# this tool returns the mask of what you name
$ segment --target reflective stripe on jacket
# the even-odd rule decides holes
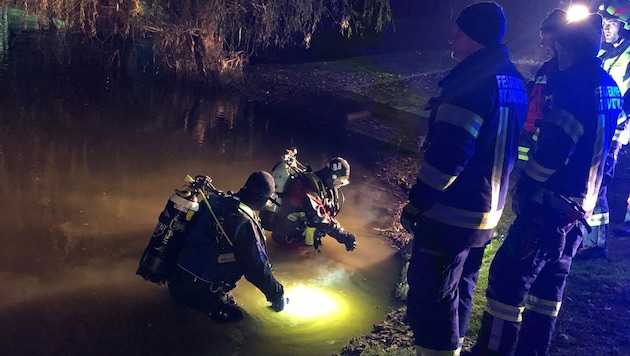
[[[540,122],[540,133],[536,146],[522,172],[522,176],[517,186],[518,191],[525,196],[532,196],[534,191],[541,189],[552,191],[565,196],[574,198],[588,214],[595,207],[606,159],[622,108],[623,101],[620,90],[614,80],[601,68],[599,59],[594,58],[579,62],[560,72],[550,80],[548,87],[552,96],[550,107]]]
[[[501,216],[507,193],[509,176],[517,154],[517,143],[527,112],[527,95],[520,75],[509,59],[505,45],[480,49],[457,65],[440,83],[442,90],[440,97],[433,100],[427,147],[416,184],[412,189],[409,197],[412,204],[417,207],[424,207],[424,217],[452,226],[474,230],[485,230],[488,234],[480,234],[480,239],[489,239]]]
[[[617,47],[612,47],[606,50],[602,50],[600,57],[602,61],[602,67],[616,82],[623,96],[625,94],[630,86],[630,71],[628,70],[630,65],[630,42],[626,39]]]

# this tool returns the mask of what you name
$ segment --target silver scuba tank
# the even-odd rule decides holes
[[[146,280],[159,284],[165,283],[175,266],[180,252],[187,233],[186,228],[187,223],[191,220],[194,214],[199,208],[199,204],[196,191],[186,189],[182,190],[176,189],[174,194],[170,197],[164,209],[158,219],[158,223],[144,252],[136,273],[141,276]]]
[[[282,202],[285,185],[288,180],[293,179],[296,175],[305,171],[306,169],[297,159],[297,148],[292,148],[290,149],[286,149],[281,161],[276,164],[272,169],[271,173],[274,180],[276,194],[275,203],[270,206],[266,206],[261,210],[259,215],[264,229],[271,231],[274,229],[277,217],[277,214]]]

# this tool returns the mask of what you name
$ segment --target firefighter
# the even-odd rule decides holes
[[[424,158],[415,184],[409,192],[409,202],[401,212],[401,225],[414,234],[411,257],[407,277],[409,286],[406,317],[414,333],[414,342],[418,355],[459,355],[471,307],[473,290],[482,261],[484,248],[493,235],[505,204],[510,174],[516,160],[518,139],[527,113],[527,95],[521,76],[510,60],[507,47],[502,44],[505,28],[505,18],[502,8],[494,2],[481,2],[465,8],[456,19],[457,28],[449,38],[452,56],[460,61],[438,85],[442,88],[440,96],[431,100],[429,131],[424,148]]]
[[[600,47],[602,30],[602,17],[595,13],[582,20],[569,22],[559,30],[556,41],[560,71],[550,78],[546,89],[553,98],[539,125],[540,133],[532,154],[518,177],[512,199],[512,207],[516,217],[490,266],[486,295],[487,303],[477,341],[472,351],[472,355],[547,355],[552,335],[561,305],[563,293],[573,257],[582,239],[585,223],[585,219],[594,209],[603,174],[607,153],[610,147],[623,101],[620,90],[614,80],[602,69],[600,60],[596,57]]]
[[[266,229],[272,231],[272,239],[277,243],[284,246],[312,246],[318,251],[321,244],[321,239],[328,234],[345,247],[346,251],[352,251],[356,248],[357,244],[355,235],[344,229],[335,218],[341,209],[344,197],[340,188],[349,184],[350,166],[346,159],[340,157],[332,158],[322,169],[314,172],[309,168],[302,170],[295,170],[283,185],[282,190],[280,207],[272,218],[263,218],[263,225]]]
[[[623,145],[628,143],[628,121],[624,120],[625,116],[619,117],[618,126],[613,139],[613,144],[609,153],[605,171],[596,206],[593,213],[588,219],[588,223],[592,230],[584,236],[582,244],[575,259],[608,258],[608,240],[610,233],[610,211],[607,196],[607,189],[613,178],[619,151]],[[626,97],[630,83],[630,39],[627,38],[630,32],[624,29],[624,23],[606,11],[599,11],[603,18],[603,26],[604,42],[600,51],[599,57],[602,61],[602,66],[616,82],[624,98],[625,112],[628,112],[628,105],[630,101]]]
[[[242,188],[232,196],[211,195],[209,199],[210,207],[202,203],[198,212],[192,220],[189,235],[185,241],[178,259],[176,269],[168,280],[168,287],[174,300],[191,308],[197,309],[207,314],[217,323],[223,323],[243,319],[243,311],[236,303],[230,291],[235,288],[242,275],[263,293],[275,312],[282,311],[285,305],[284,288],[274,277],[272,267],[267,255],[264,233],[255,212],[263,208],[275,191],[273,179],[269,172],[259,171],[251,174]]]
[[[544,54],[548,59],[537,71],[535,75],[529,83],[527,88],[529,97],[528,112],[519,143],[518,150],[518,158],[517,165],[522,166],[528,159],[528,152],[537,138],[538,133],[536,122],[541,118],[546,107],[547,99],[543,93],[543,90],[547,82],[549,76],[558,70],[557,55],[554,45],[557,29],[566,21],[567,13],[560,9],[554,9],[542,22],[540,28],[540,45]]]
[[[614,79],[616,74],[620,80],[616,79],[622,90],[626,89],[625,95],[629,95],[627,89],[630,84],[630,73],[627,66],[630,65],[630,38],[628,38],[630,33],[630,4],[626,4],[621,6],[617,6],[610,4],[601,12],[607,18],[611,18],[608,20],[611,40],[618,44],[607,51],[610,57],[607,62],[612,69],[610,72]],[[623,223],[614,230],[615,234],[621,236],[630,236],[630,194],[627,200],[627,208]],[[597,249],[593,253],[589,252],[585,256],[596,255],[601,255]],[[630,106],[630,101],[626,97],[624,102],[626,106]],[[627,107],[625,109],[626,113],[630,112]],[[606,68],[606,59],[603,66]],[[608,54],[604,52],[604,57]],[[615,40],[616,36],[620,38]],[[607,43],[609,38],[606,38]],[[622,84],[619,84],[621,79]]]

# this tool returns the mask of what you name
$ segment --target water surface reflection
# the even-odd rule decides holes
[[[372,174],[363,165],[379,148],[379,144],[346,132],[341,125],[321,126],[330,118],[323,112],[321,122],[301,122],[297,111],[272,109],[248,102],[233,94],[203,96],[189,92],[137,86],[123,89],[106,80],[87,88],[73,85],[75,79],[28,81],[25,76],[9,75],[0,95],[0,219],[2,228],[0,259],[0,354],[46,355],[179,354],[192,355],[324,355],[338,352],[352,336],[368,332],[395,303],[389,296],[399,266],[390,247],[371,228],[381,222],[392,204],[386,192],[376,187]],[[323,308],[323,300],[330,298],[336,307],[319,316],[270,312],[262,295],[243,279],[234,294],[249,314],[243,322],[217,327],[207,317],[172,303],[165,286],[154,285],[135,275],[138,261],[172,189],[180,187],[186,174],[210,175],[218,189],[237,190],[253,170],[272,168],[287,147],[298,146],[300,160],[319,169],[331,156],[342,155],[352,163],[352,182],[346,189],[346,205],[339,217],[344,226],[358,236],[359,248],[350,254],[331,238],[325,238],[321,254],[308,249],[290,254],[270,243],[270,254],[278,278],[288,289],[310,288],[324,294],[313,302],[312,309]]]

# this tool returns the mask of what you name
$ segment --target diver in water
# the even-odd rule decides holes
[[[243,319],[243,311],[236,303],[231,292],[243,276],[260,290],[271,304],[270,308],[277,312],[283,310],[286,302],[283,285],[274,278],[272,266],[267,255],[264,233],[255,212],[263,208],[274,193],[274,180],[269,172],[259,171],[251,174],[243,187],[233,196],[211,195],[208,205],[202,204],[191,223],[190,232],[182,247],[175,269],[168,279],[168,287],[174,300],[191,308],[200,310],[208,315],[218,324]]]
[[[309,166],[305,167],[296,160],[297,149],[290,149],[283,157],[282,161],[275,166],[272,172],[275,182],[279,206],[267,207],[260,211],[264,229],[272,231],[272,238],[276,243],[286,246],[313,246],[318,252],[323,237],[327,235],[331,236],[341,244],[344,244],[347,251],[353,251],[357,245],[355,235],[344,229],[335,218],[342,208],[344,197],[340,188],[349,184],[350,165],[344,158],[338,157],[332,159],[320,170],[313,172]]]

